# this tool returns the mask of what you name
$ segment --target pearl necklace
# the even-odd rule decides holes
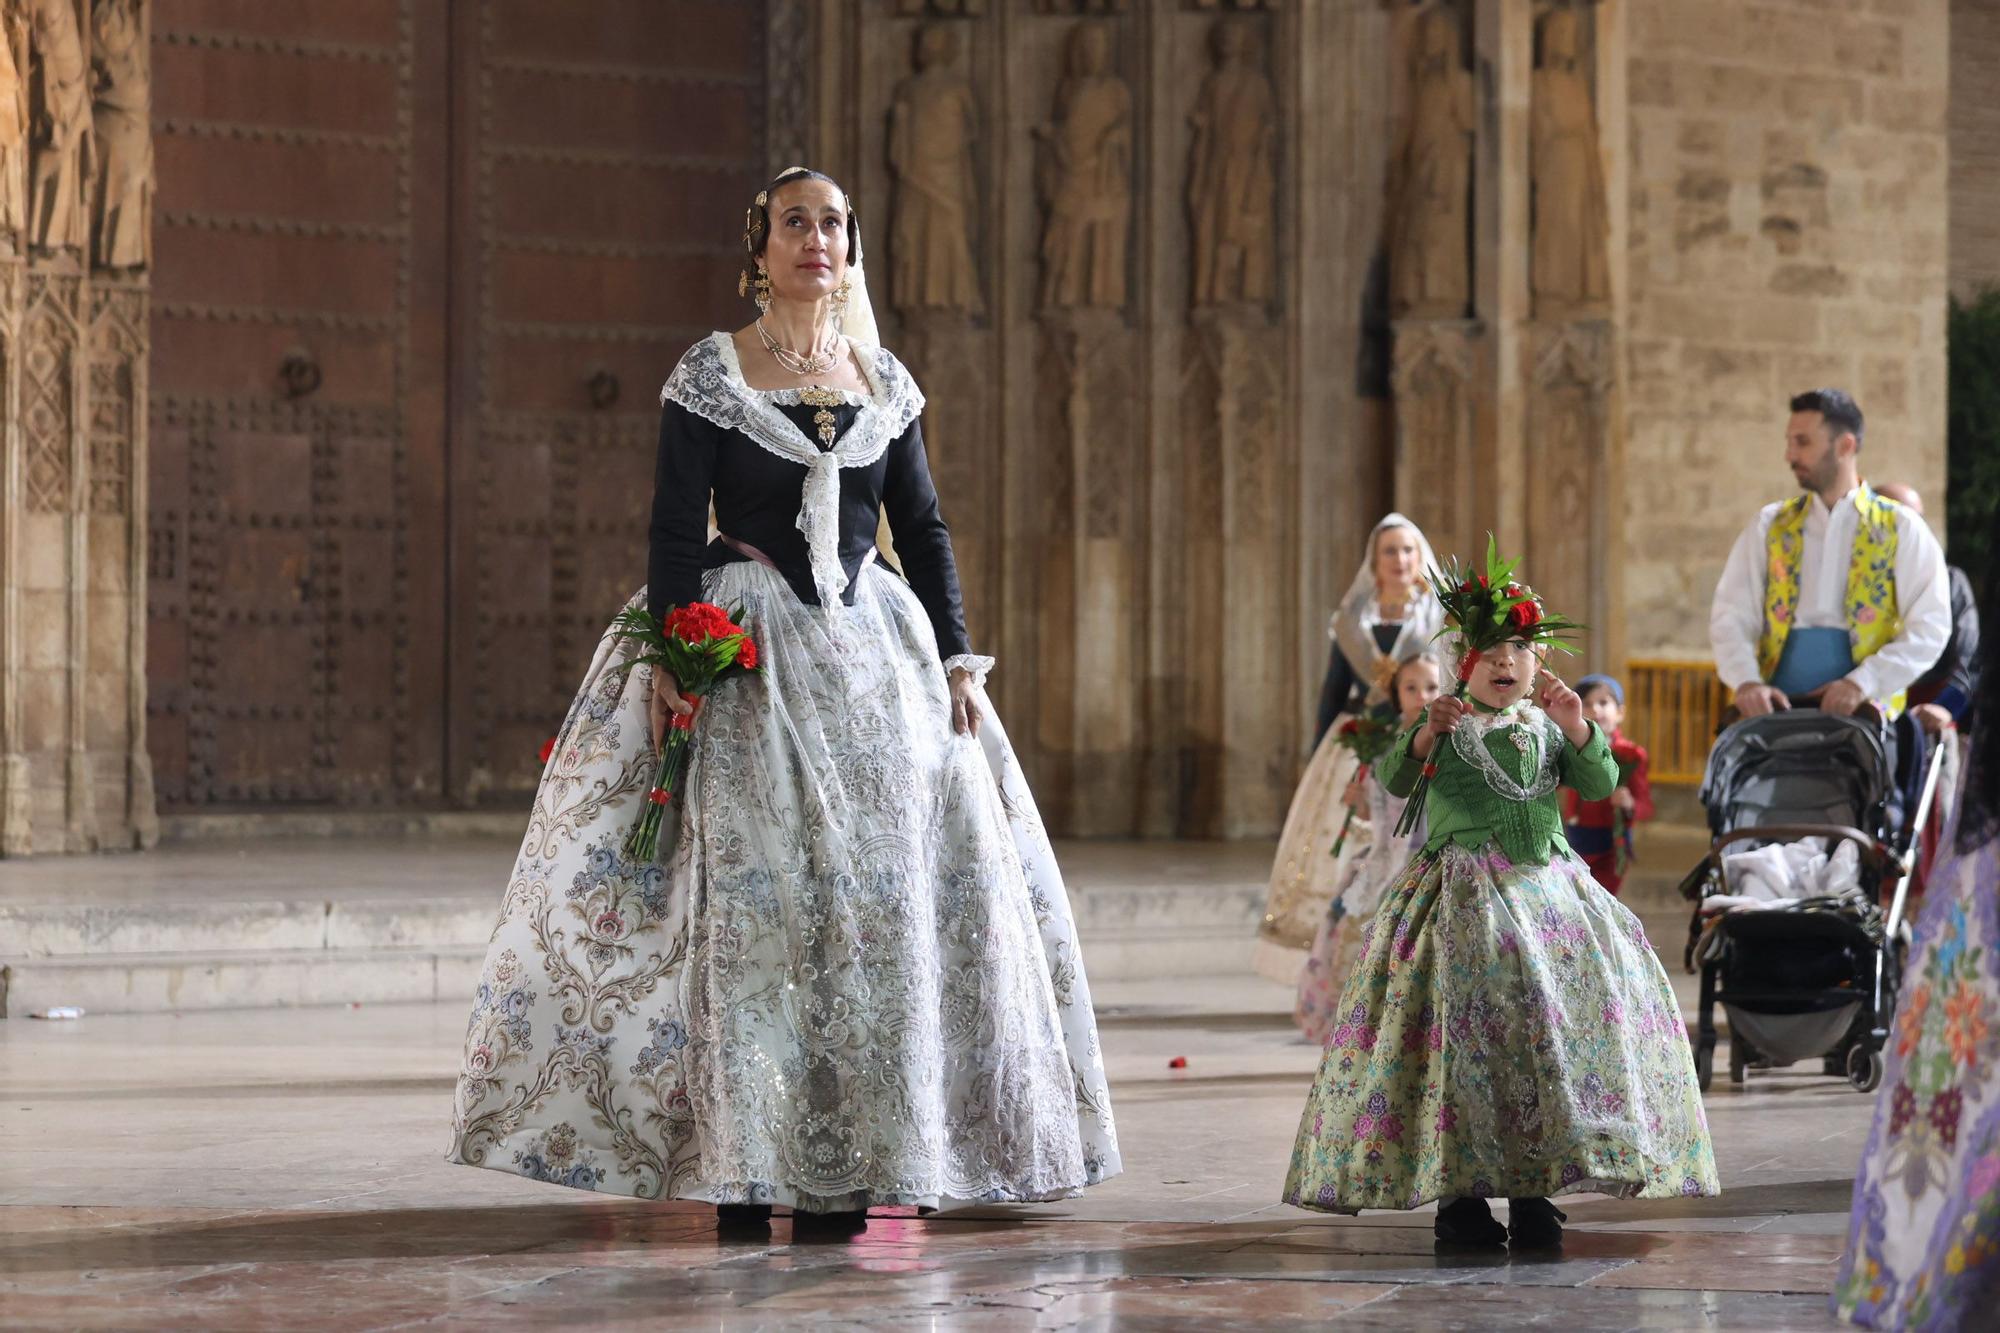
[[[836,331],[823,349],[816,347],[806,352],[795,351],[780,344],[766,328],[761,317],[754,324],[765,348],[786,371],[800,377],[824,375],[837,364],[841,335]]]

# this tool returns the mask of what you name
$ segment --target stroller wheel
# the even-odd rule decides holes
[[[1869,1049],[1864,1044],[1858,1044],[1850,1049],[1847,1061],[1847,1076],[1850,1083],[1858,1092],[1867,1093],[1875,1091],[1882,1081],[1885,1065],[1881,1052]]]
[[[1732,1037],[1730,1044],[1729,1068],[1728,1075],[1731,1083],[1740,1085],[1745,1082],[1749,1058],[1748,1046],[1742,1039]]]
[[[1711,1086],[1713,1073],[1713,1048],[1698,1046],[1694,1054],[1694,1061],[1699,1091],[1706,1093]]]

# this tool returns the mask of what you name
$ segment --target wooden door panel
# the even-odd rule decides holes
[[[443,394],[443,318],[448,47],[442,7],[411,0],[345,0],[340,6],[178,0],[154,25],[154,121],[161,186],[155,228],[152,439],[172,442],[152,471],[153,562],[149,729],[161,801],[168,810],[221,805],[402,802],[442,791],[444,607]]]
[[[467,799],[518,803],[537,778],[533,749],[557,726],[609,618],[642,582],[660,385],[687,344],[717,327],[736,327],[752,312],[735,294],[742,209],[762,178],[763,5],[622,0],[486,0],[460,8],[460,58],[473,80],[460,88],[456,175],[466,207],[456,236],[453,545],[467,582],[454,590],[453,787]]]

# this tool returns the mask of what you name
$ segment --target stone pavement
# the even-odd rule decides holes
[[[93,1016],[75,1023],[0,1022],[0,1327],[193,1329],[466,1327],[1215,1330],[1317,1326],[1442,1329],[1820,1329],[1870,1102],[1837,1080],[1780,1070],[1708,1099],[1725,1191],[1718,1199],[1647,1203],[1573,1197],[1569,1241],[1558,1257],[1437,1256],[1426,1214],[1323,1218],[1275,1202],[1316,1052],[1291,1033],[1283,990],[1242,975],[1102,983],[1100,1010],[1127,1173],[1067,1204],[878,1218],[852,1242],[796,1244],[783,1217],[764,1240],[719,1240],[707,1208],[610,1200],[443,1163],[463,1004]]]

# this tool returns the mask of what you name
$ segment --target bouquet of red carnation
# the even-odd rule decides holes
[[[612,622],[619,637],[634,641],[641,651],[619,669],[628,671],[642,664],[674,675],[680,692],[694,706],[688,714],[670,714],[654,781],[648,792],[639,823],[626,838],[623,852],[634,861],[647,862],[656,858],[665,811],[685,775],[691,734],[705,697],[725,678],[758,670],[758,647],[737,621],[742,611],[726,612],[717,605],[699,602],[669,609],[662,619],[641,608],[627,608]]]
[[[1455,558],[1445,560],[1441,569],[1427,573],[1427,582],[1444,610],[1445,626],[1438,635],[1454,634],[1459,638],[1461,656],[1452,698],[1464,700],[1472,673],[1483,654],[1509,641],[1524,641],[1532,648],[1574,652],[1564,640],[1585,627],[1580,623],[1547,612],[1530,587],[1510,580],[1519,560],[1500,561],[1494,537],[1490,532],[1483,571],[1476,572]],[[1398,837],[1410,834],[1422,814],[1425,797],[1437,767],[1434,756],[1424,764],[1396,829]]]
[[[1389,721],[1368,717],[1355,717],[1344,721],[1333,736],[1335,745],[1353,752],[1361,762],[1355,780],[1365,780],[1372,766],[1392,748],[1398,734],[1397,728]],[[1349,807],[1332,848],[1332,855],[1339,857],[1355,817],[1354,808]]]

